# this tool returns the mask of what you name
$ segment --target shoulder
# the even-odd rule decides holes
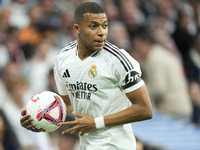
[[[74,51],[77,45],[77,40],[73,41],[67,44],[65,47],[61,49],[59,53],[57,55],[55,61],[55,63],[61,62],[67,59],[68,58],[73,58],[71,57],[74,53]]]
[[[63,56],[61,55],[69,54],[73,49],[74,51],[74,49],[77,45],[77,40],[75,40],[69,43],[64,47],[61,49],[57,56],[58,57]]]
[[[62,53],[64,53],[73,49],[77,46],[77,40],[75,40],[69,43],[64,47],[61,49],[58,55]]]
[[[134,69],[136,67],[138,67],[139,63],[132,57],[131,57],[129,53],[123,49],[120,49],[116,46],[107,41],[106,42],[104,47],[104,51],[105,49],[106,53],[110,53],[106,55],[109,55],[110,59],[113,59],[116,64],[116,65],[120,65],[127,71]]]

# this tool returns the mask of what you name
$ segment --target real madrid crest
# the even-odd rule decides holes
[[[95,78],[97,75],[97,69],[96,71],[97,66],[96,65],[92,65],[90,70],[88,72],[89,77],[91,78]]]

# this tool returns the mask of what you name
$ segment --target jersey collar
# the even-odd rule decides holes
[[[93,52],[90,56],[91,57],[93,57],[97,55],[98,52],[99,54],[99,51],[97,51]],[[79,58],[78,55],[78,51],[76,46],[75,52],[75,56]]]

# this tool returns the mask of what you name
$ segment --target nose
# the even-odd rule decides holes
[[[98,36],[101,36],[102,37],[106,35],[107,29],[104,29],[104,28],[100,26],[98,30]]]

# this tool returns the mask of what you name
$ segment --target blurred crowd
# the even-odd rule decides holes
[[[62,127],[60,129],[48,134],[39,133],[33,133],[21,127],[19,120],[21,111],[25,106],[30,97],[36,93],[47,90],[57,92],[53,74],[53,69],[54,60],[58,52],[69,42],[76,39],[76,35],[73,29],[73,15],[74,11],[79,4],[88,1],[94,1],[101,5],[104,9],[107,15],[109,23],[109,29],[108,40],[117,46],[126,50],[134,58],[140,63],[143,74],[142,76],[147,85],[153,106],[154,110],[175,118],[181,121],[186,121],[195,125],[200,126],[200,0],[0,0],[0,104],[0,150],[74,150],[78,149],[78,136],[69,134],[65,135],[61,135]],[[66,120],[73,120],[74,118],[69,115]],[[141,147],[144,145],[137,144]],[[142,150],[143,148],[137,149]]]

